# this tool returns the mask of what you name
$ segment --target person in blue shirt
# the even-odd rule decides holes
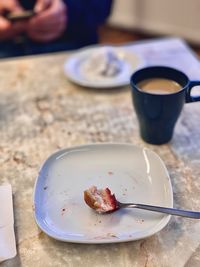
[[[97,34],[99,25],[103,24],[110,14],[112,5],[112,0],[17,0],[0,0],[0,58],[35,54],[52,52],[75,49],[88,45],[94,44],[98,42],[98,34]],[[5,14],[12,13],[19,14],[25,10],[34,10],[35,15],[31,18],[13,22],[6,18]]]

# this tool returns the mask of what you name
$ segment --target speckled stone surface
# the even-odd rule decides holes
[[[68,55],[67,53],[23,58],[0,62],[0,183],[7,182],[11,183],[13,189],[14,199],[15,230],[18,253],[16,257],[1,264],[2,267],[68,266],[101,267],[105,266],[168,267],[200,267],[200,221],[176,217],[172,217],[169,223],[163,230],[151,237],[140,241],[116,244],[93,245],[65,243],[51,239],[37,227],[34,218],[32,202],[33,186],[41,165],[49,155],[59,149],[82,144],[100,142],[126,142],[141,146],[145,146],[157,152],[165,163],[170,175],[173,187],[174,197],[174,206],[180,208],[200,210],[200,103],[186,104],[176,126],[173,139],[169,144],[158,146],[149,145],[143,142],[139,136],[137,120],[132,105],[129,87],[113,90],[97,90],[82,88],[69,82],[63,74],[63,64]],[[195,69],[197,76],[200,69]]]

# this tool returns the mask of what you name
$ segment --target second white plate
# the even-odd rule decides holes
[[[120,47],[100,46],[90,47],[81,49],[77,52],[73,53],[73,55],[69,57],[66,61],[64,65],[64,72],[68,79],[73,82],[77,84],[85,87],[96,88],[101,89],[118,87],[128,85],[130,82],[130,78],[131,74],[139,68],[144,65],[143,59],[133,52],[132,52],[125,48]],[[106,48],[111,49],[122,62],[122,71],[117,75],[113,77],[103,77],[100,79],[96,79],[94,76],[94,80],[91,76],[84,75],[83,70],[82,72],[82,67],[92,54],[99,53],[99,51]]]

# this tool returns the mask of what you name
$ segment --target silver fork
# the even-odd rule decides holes
[[[200,219],[200,212],[195,211],[178,209],[165,207],[155,206],[143,204],[129,203],[122,203],[118,201],[117,200],[118,205],[118,209],[127,208],[134,208],[146,210],[162,213],[179,216],[191,218],[196,219]]]

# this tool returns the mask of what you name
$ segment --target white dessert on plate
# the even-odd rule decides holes
[[[122,70],[123,65],[123,61],[122,60],[115,51],[115,50],[110,47],[103,47],[98,50],[100,51],[94,51],[89,58],[86,59],[82,64],[82,72],[85,76],[93,78],[113,78],[119,74]]]

